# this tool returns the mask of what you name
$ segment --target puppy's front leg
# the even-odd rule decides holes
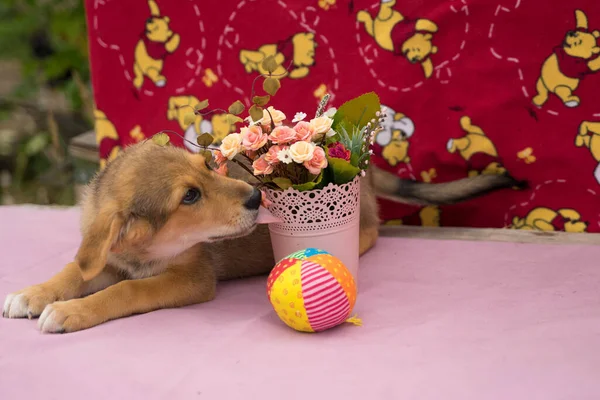
[[[173,267],[160,274],[149,278],[122,281],[87,297],[63,302],[56,302],[47,306],[40,317],[38,324],[40,331],[48,333],[55,333],[72,332],[89,328],[107,321],[136,314],[144,313],[159,309],[184,306],[209,301],[214,298],[216,290],[216,279],[211,267],[196,270]]]

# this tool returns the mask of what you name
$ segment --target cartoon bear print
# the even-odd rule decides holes
[[[385,221],[384,225],[412,225],[428,227],[440,227],[440,218],[441,210],[436,206],[426,206],[414,213],[404,217],[400,219],[394,219]]]
[[[578,134],[575,140],[575,145],[578,147],[587,147],[598,164],[594,172],[594,176],[597,182],[600,184],[600,122],[583,121],[580,125]]]
[[[382,106],[386,116],[382,124],[382,129],[376,136],[376,142],[381,148],[381,152],[382,156],[390,166],[396,166],[400,163],[410,163],[410,158],[408,154],[409,144],[408,140],[414,134],[415,126],[412,120],[403,114],[396,112],[388,106]]]
[[[543,106],[549,98],[549,94],[553,93],[560,98],[566,107],[577,107],[580,103],[580,98],[573,94],[580,82],[585,76],[600,70],[600,48],[597,44],[597,38],[600,37],[600,32],[596,30],[590,32],[588,28],[588,18],[582,10],[575,10],[576,28],[567,32],[561,45],[555,48],[553,52],[544,62],[541,69],[541,74],[536,84],[537,94],[533,99],[533,103],[539,107]]]
[[[517,216],[513,217],[512,223],[508,228],[519,230],[533,230],[550,232],[555,231],[560,231],[578,233],[586,232],[588,224],[581,220],[581,216],[576,210],[567,208],[555,210],[545,207],[537,207],[532,210],[523,218]]]
[[[480,127],[471,124],[471,119],[467,116],[463,116],[460,120],[461,127],[467,134],[460,138],[450,139],[447,144],[447,149],[449,153],[454,153],[458,152],[467,163],[469,171],[467,175],[472,176],[480,174],[501,174],[507,171],[500,163],[498,153],[492,141],[488,138]]]
[[[201,102],[194,96],[171,96],[168,102],[167,119],[171,121],[176,120],[183,131],[184,129],[185,146],[191,151],[196,152],[200,150],[195,146],[188,142],[196,143],[197,136],[203,133],[211,133],[215,139],[214,144],[218,144],[227,135],[235,131],[235,125],[228,123],[227,113],[213,113],[210,120],[205,119],[202,115],[196,115],[194,122],[191,124],[185,124],[185,116],[194,112],[194,107]]]
[[[309,67],[313,66],[315,62],[315,50],[317,46],[314,33],[308,32],[300,32],[291,36],[286,39],[273,44],[265,44],[261,46],[256,50],[250,50],[242,49],[239,54],[239,59],[247,73],[257,72],[264,75],[269,73],[262,66],[262,60],[273,55],[278,66],[272,74],[279,79],[287,76],[293,79],[300,79],[306,77],[310,72]]]
[[[396,55],[405,57],[411,64],[421,64],[425,77],[430,78],[433,72],[433,63],[430,56],[438,52],[438,48],[432,44],[433,35],[439,30],[434,22],[427,19],[420,19],[414,20],[405,18],[402,14],[393,8],[397,0],[382,0],[377,14],[374,19],[368,11],[362,10],[357,13],[357,21],[363,24],[367,33],[374,38],[379,47]]]
[[[114,125],[107,117],[104,112],[97,109],[93,111],[94,117],[94,123],[97,143],[99,147],[100,169],[104,169],[107,163],[115,158],[120,150],[120,142],[118,133]]]
[[[157,3],[153,0],[148,0],[151,16],[146,20],[145,29],[135,48],[134,55],[134,79],[133,84],[138,90],[142,87],[145,77],[149,78],[157,87],[164,87],[167,81],[166,77],[161,74],[163,67],[165,58],[179,48],[180,40],[180,36],[169,28],[170,19],[167,15],[162,17]]]

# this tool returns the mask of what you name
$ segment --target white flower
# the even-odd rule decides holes
[[[301,121],[305,119],[307,115],[308,114],[301,112],[299,112],[294,115],[294,119],[292,121],[293,123]]]
[[[298,163],[302,163],[308,161],[312,159],[316,145],[313,143],[305,141],[299,141],[290,146],[290,154],[294,162]]]
[[[329,138],[334,136],[338,133],[333,130],[334,129],[329,129],[329,131],[327,131],[326,136],[327,137]],[[367,139],[363,140],[366,141],[366,140]]]
[[[221,143],[220,150],[223,156],[230,160],[232,160],[236,155],[242,151],[242,135],[238,133],[233,133],[228,135],[223,138]]]
[[[315,130],[316,134],[323,134],[329,131],[331,128],[333,121],[334,120],[324,115],[323,116],[316,118],[310,120],[310,125],[313,126],[314,130]]]
[[[330,118],[334,118],[333,117],[337,111],[338,110],[334,107],[330,108],[323,114],[326,116]]]
[[[293,161],[292,158],[289,148],[285,148],[287,149],[280,150],[277,154],[277,159],[283,163],[288,164],[289,164]]]

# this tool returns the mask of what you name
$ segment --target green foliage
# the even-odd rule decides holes
[[[330,179],[333,183],[339,185],[347,183],[351,181],[360,173],[360,169],[349,162],[343,159],[337,158],[327,157],[328,162],[328,166],[327,170],[331,176]]]
[[[381,108],[379,97],[374,92],[370,92],[348,101],[338,108],[333,119],[332,129],[337,132],[340,132],[343,128],[348,132],[353,132],[359,131],[366,126],[369,121],[376,118],[376,114]]]

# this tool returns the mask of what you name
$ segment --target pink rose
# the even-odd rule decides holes
[[[278,144],[287,144],[295,140],[296,132],[291,128],[284,126],[278,126],[273,130],[269,136],[269,138],[273,143]]]
[[[219,165],[226,163],[227,159],[221,152],[222,151],[215,150],[213,154],[214,156],[215,162]]]
[[[287,148],[287,146],[272,145],[269,149],[267,153],[265,154],[265,158],[268,163],[273,165],[279,163],[280,161],[278,158],[278,152],[282,150]]]
[[[316,147],[314,151],[313,156],[309,161],[305,161],[303,164],[308,170],[311,174],[316,175],[320,173],[322,169],[326,168],[328,164],[326,156],[324,150],[320,147]]]
[[[241,128],[242,140],[242,144],[246,150],[256,151],[266,144],[268,137],[262,130],[260,126],[256,125],[252,125],[252,126]]]
[[[342,143],[338,142],[334,143],[333,143],[328,146],[328,155],[333,158],[338,158],[343,159],[347,161],[350,161],[351,153],[350,151],[346,149]]]
[[[254,170],[254,174],[257,175],[267,175],[272,173],[274,169],[272,165],[267,162],[265,158],[266,154],[264,154],[254,161],[252,165]]]
[[[267,197],[265,192],[261,190],[261,203],[262,207],[267,208],[271,205],[272,205],[272,203]]]
[[[304,121],[300,121],[294,126],[294,130],[296,133],[295,141],[310,141],[316,133],[315,127],[308,122]]]
[[[228,167],[226,163],[223,163],[216,169],[215,170],[216,173],[223,176],[227,176],[228,174]]]

